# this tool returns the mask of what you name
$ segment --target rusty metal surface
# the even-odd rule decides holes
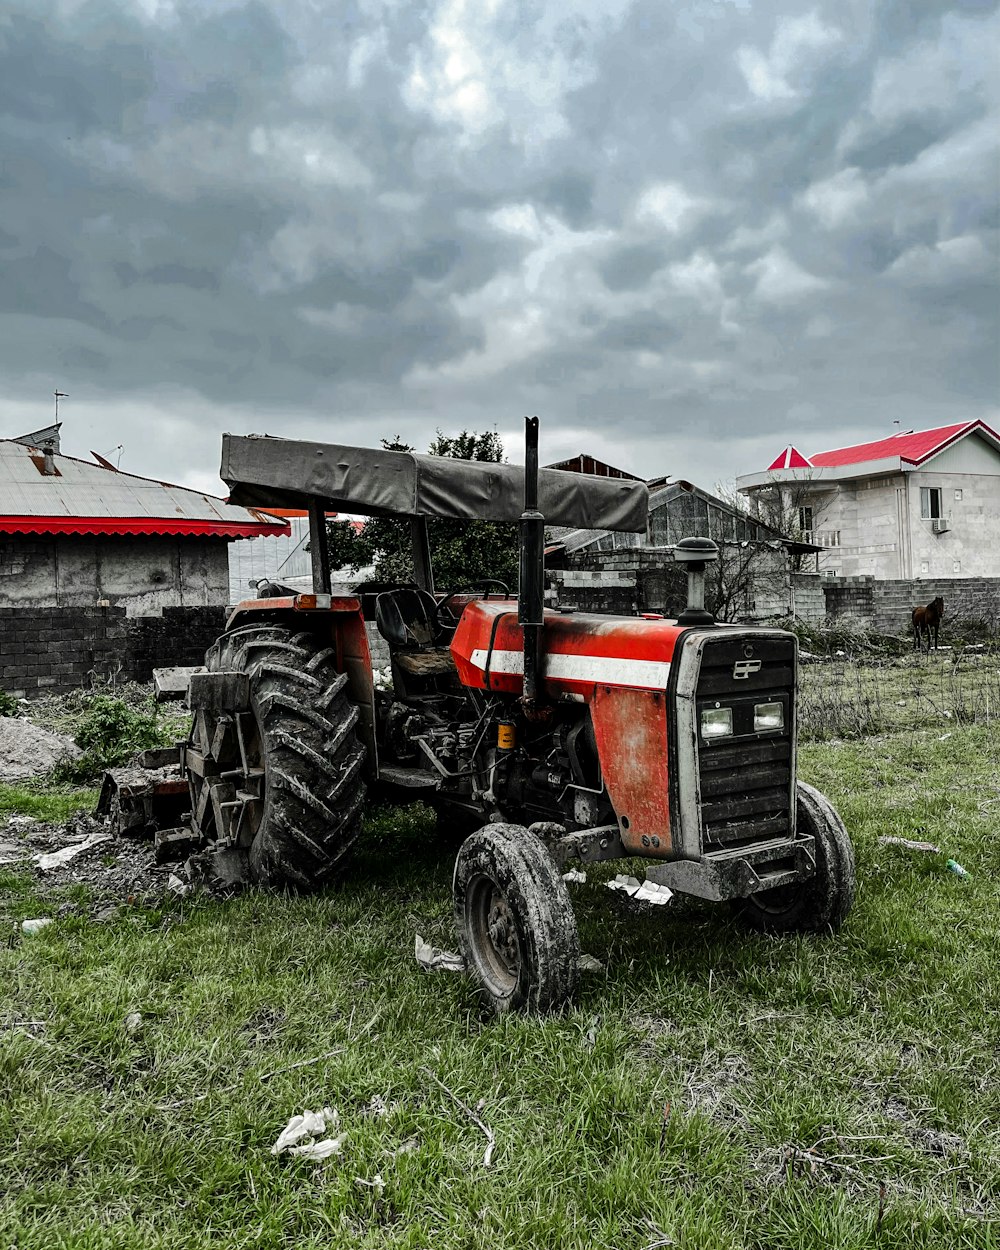
[[[158,830],[179,825],[184,814],[191,806],[187,779],[181,774],[177,762],[159,768],[146,768],[136,765],[110,770],[105,773],[95,815],[106,817],[115,835],[133,837],[152,837]]]
[[[595,734],[605,784],[620,823],[622,844],[633,854],[652,857],[666,856],[672,853],[668,799],[668,771],[666,692],[620,688],[598,685],[591,707]]]

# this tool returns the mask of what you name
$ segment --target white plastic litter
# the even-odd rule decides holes
[[[563,874],[563,880],[569,883],[575,883],[584,884],[587,880],[586,872],[575,869],[571,869]]]
[[[331,1130],[335,1130],[339,1123],[339,1113],[329,1106],[315,1112],[308,1110],[291,1118],[272,1147],[270,1153],[274,1155],[286,1153],[316,1161],[321,1161],[341,1152],[347,1133],[342,1133],[334,1137],[326,1136]]]
[[[123,1021],[126,1032],[130,1034],[134,1034],[141,1030],[143,1023],[143,1017],[138,1011],[134,1011],[127,1014]]]
[[[673,891],[667,887],[647,880],[640,882],[636,877],[619,875],[607,883],[607,888],[624,893],[634,900],[659,905],[668,903],[673,896]]]
[[[360,1187],[373,1189],[380,1194],[385,1190],[385,1183],[380,1173],[376,1173],[374,1177],[370,1180],[359,1177],[354,1178],[355,1184]]]
[[[99,832],[93,834],[81,842],[64,847],[57,851],[39,855],[35,857],[36,864],[42,872],[50,871],[69,862],[84,852],[99,844],[110,840],[110,833]]]
[[[890,835],[881,835],[878,840],[882,844],[899,846],[910,850],[936,854],[941,854],[940,847],[935,844],[925,841],[917,841]]]
[[[579,956],[578,961],[578,967],[581,972],[599,972],[604,971],[605,967],[603,963],[595,957],[589,954],[584,953]]]
[[[170,891],[178,896],[183,897],[190,893],[192,888],[190,884],[183,882],[176,874],[171,873],[168,878],[167,886]]]
[[[53,918],[35,918],[22,921],[21,928],[24,933],[29,934],[34,934],[53,923]]]
[[[434,971],[441,970],[462,973],[466,971],[464,958],[457,953],[440,949],[432,946],[423,939],[418,933],[415,938],[415,959],[425,971]]]

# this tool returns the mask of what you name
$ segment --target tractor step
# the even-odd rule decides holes
[[[378,777],[380,782],[401,788],[410,789],[438,790],[440,784],[440,779],[426,770],[379,764]]]

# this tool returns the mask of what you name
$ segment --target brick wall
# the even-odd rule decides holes
[[[125,608],[0,607],[0,689],[19,695],[66,691],[108,679],[149,681],[154,667],[201,664],[206,649],[224,628],[226,611],[224,607],[165,608],[161,616],[127,617]]]
[[[912,608],[926,604],[939,595],[944,598],[945,616],[941,626],[943,635],[951,624],[974,624],[994,633],[1000,623],[1000,578],[893,580],[876,580],[871,577],[852,577],[823,580],[827,615],[832,619],[847,620],[883,633],[904,634],[909,632]]]

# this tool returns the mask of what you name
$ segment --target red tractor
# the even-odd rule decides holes
[[[837,813],[820,793],[795,779],[797,639],[779,629],[720,626],[704,608],[704,568],[719,553],[709,539],[685,539],[673,552],[688,568],[688,605],[675,621],[543,610],[544,523],[635,532],[646,529],[647,492],[644,484],[538,469],[537,419],[531,418],[525,468],[268,438],[224,436],[222,473],[236,503],[309,509],[313,574],[311,594],[262,586],[259,598],[238,604],[188,690],[194,725],[181,759],[190,783],[193,827],[212,851],[257,883],[318,887],[339,873],[361,829],[367,787],[388,787],[472,823],[453,870],[456,925],[468,968],[495,1010],[554,1010],[570,1001],[578,981],[579,939],[563,872],[568,862],[642,858],[649,882],[735,906],[749,925],[772,932],[837,930],[852,907],[855,874],[851,844]],[[417,583],[334,593],[326,556],[325,509],[411,518]],[[520,595],[514,599],[502,585],[435,593],[425,519],[444,516],[521,523]],[[365,623],[372,621],[391,652],[392,692],[376,690]]]

